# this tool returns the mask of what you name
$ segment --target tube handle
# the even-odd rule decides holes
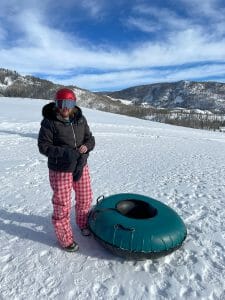
[[[96,201],[97,203],[98,204],[103,201],[105,197],[103,196],[105,195],[100,195],[97,199]]]
[[[115,224],[114,227],[116,229],[120,229],[126,231],[134,232],[135,230],[135,228],[129,228],[124,226],[120,224]]]

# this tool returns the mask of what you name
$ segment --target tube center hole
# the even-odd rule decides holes
[[[137,219],[145,219],[152,218],[157,215],[157,210],[152,206],[148,203],[140,200],[130,199],[126,200],[123,200],[118,203],[117,202],[116,208],[118,211],[118,212],[127,217]]]

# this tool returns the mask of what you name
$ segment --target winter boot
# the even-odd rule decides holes
[[[79,250],[79,248],[78,244],[74,241],[72,244],[64,248],[66,250],[64,251],[71,252],[75,252]]]

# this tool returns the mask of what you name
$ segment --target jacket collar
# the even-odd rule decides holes
[[[51,120],[58,120],[66,123],[66,120],[62,118],[58,112],[54,102],[52,102],[46,105],[42,108],[42,113],[43,117],[48,119]],[[76,110],[75,113],[70,120],[70,122],[75,123],[73,122],[78,122],[79,120],[82,116],[82,111],[80,107],[76,106]]]

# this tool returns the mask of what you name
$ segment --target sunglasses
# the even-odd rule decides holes
[[[56,100],[55,103],[57,108],[61,109],[68,108],[66,109],[71,109],[75,107],[76,106],[76,102],[71,100]]]

